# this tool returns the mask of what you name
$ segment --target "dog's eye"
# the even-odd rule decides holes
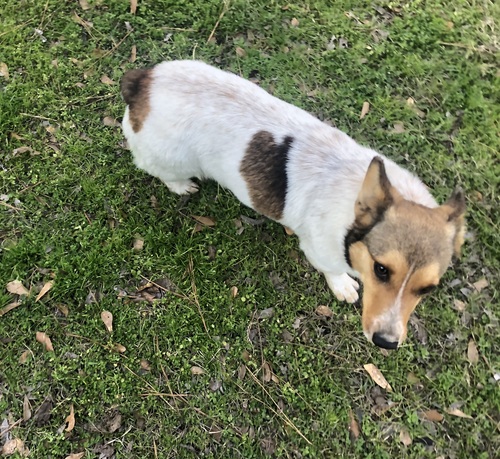
[[[436,288],[436,285],[430,285],[425,287],[424,287],[417,290],[416,293],[419,296],[423,296],[429,293]]]
[[[374,270],[375,274],[379,280],[383,282],[387,282],[389,280],[390,274],[388,268],[377,262],[375,262],[374,265]]]

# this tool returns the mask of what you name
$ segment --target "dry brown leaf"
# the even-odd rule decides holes
[[[70,432],[74,429],[75,425],[75,422],[74,407],[72,403],[70,407],[70,412],[65,421],[67,424],[67,428],[66,426],[65,431]]]
[[[82,9],[83,10],[85,11],[89,9],[90,7],[87,1],[88,0],[79,0],[79,3]]]
[[[432,409],[421,413],[421,418],[429,421],[436,422],[440,422],[444,419],[443,415],[436,410]]]
[[[72,17],[73,21],[82,26],[85,28],[90,28],[94,25],[91,23],[86,21],[82,18],[75,12],[73,12]]]
[[[12,294],[23,295],[28,295],[29,291],[24,287],[21,281],[17,280],[8,283],[6,287],[7,291]]]
[[[231,286],[230,293],[231,291],[231,296],[232,298],[236,298],[238,294],[238,287],[234,286],[232,288]]]
[[[292,18],[291,22],[291,26],[294,27],[298,27],[300,22],[299,21],[297,18]]]
[[[112,334],[113,328],[113,316],[111,312],[105,310],[101,312],[101,319],[105,325],[108,332]]]
[[[144,246],[144,240],[141,238],[136,238],[134,241],[133,246],[133,250],[137,252],[142,250]]]
[[[131,56],[129,60],[132,64],[133,63],[136,61],[137,55],[137,49],[136,45],[132,45],[131,52]]]
[[[289,228],[285,226],[284,229],[285,229],[285,233],[290,236],[293,235],[294,235],[294,231]]]
[[[55,306],[66,318],[69,314],[69,310],[67,306],[63,304],[56,304]]]
[[[17,302],[13,302],[4,307],[5,308],[0,309],[0,317],[1,317],[10,311],[16,308],[23,303]]]
[[[392,389],[390,385],[385,378],[379,369],[373,364],[366,364],[365,363],[364,368],[370,376],[375,383],[384,389],[392,393]]]
[[[215,226],[216,223],[215,222],[212,218],[203,216],[199,216],[193,215],[192,218],[196,220],[198,222],[206,226],[212,227]]]
[[[32,415],[30,403],[28,398],[26,394],[24,397],[23,406],[23,420],[24,422],[28,421],[31,417]]]
[[[368,114],[370,106],[369,102],[365,101],[363,104],[360,116],[359,120],[360,119],[362,119]]]
[[[455,309],[460,312],[462,312],[465,310],[466,306],[465,302],[461,301],[462,300],[455,299],[454,302],[454,309]]]
[[[243,364],[241,364],[238,369],[238,376],[237,376],[239,380],[243,380],[246,374],[246,366]]]
[[[262,377],[262,381],[265,383],[267,383],[271,381],[272,377],[272,373],[270,365],[266,362],[265,361],[262,367],[263,372]]]
[[[360,431],[358,423],[351,409],[349,412],[349,430],[352,440],[356,440],[359,436],[360,435]]]
[[[451,408],[445,411],[447,413],[454,416],[469,419],[473,419],[473,417],[464,413],[464,412],[457,408]]]
[[[119,127],[120,125],[120,123],[115,119],[111,117],[107,116],[103,118],[103,123],[105,126],[112,127]]]
[[[393,129],[390,131],[395,134],[400,134],[406,132],[404,125],[402,122],[397,122],[393,124]]]
[[[7,64],[3,62],[0,62],[0,77],[2,77],[6,80],[9,80],[9,70]]]
[[[321,316],[330,318],[333,317],[333,313],[331,309],[327,306],[323,305],[321,305],[317,307],[315,312],[319,315]]]
[[[113,419],[112,418],[108,424],[108,431],[111,433],[113,433],[117,431],[121,427],[122,417],[120,413],[118,413]]]
[[[53,287],[54,283],[53,281],[49,281],[47,282],[46,282],[37,296],[35,300],[35,302],[37,302]]]
[[[37,330],[36,335],[36,340],[41,343],[44,347],[46,351],[54,351],[54,350],[50,337],[44,332],[38,332]]]
[[[39,155],[40,153],[32,149],[32,148],[28,146],[25,146],[14,149],[12,152],[13,156],[24,153],[29,152],[32,156],[35,155]]]
[[[400,431],[400,435],[399,436],[401,443],[403,443],[403,445],[407,446],[411,445],[412,441],[412,439],[407,429],[406,428],[402,428]]]
[[[470,340],[468,344],[467,354],[467,358],[470,363],[474,365],[478,363],[479,359],[479,355],[476,344],[473,340]]]
[[[484,278],[481,279],[477,281],[478,282],[473,283],[474,288],[479,292],[489,285],[488,281]]]
[[[112,85],[116,84],[115,81],[114,81],[106,75],[105,74],[101,76],[100,81],[104,84],[108,85]]]
[[[30,352],[29,350],[25,350],[21,355],[19,359],[19,363],[22,364],[26,363],[30,354]]]
[[[245,57],[246,55],[246,51],[242,48],[238,46],[235,49],[237,56],[241,57]]]
[[[118,343],[115,343],[113,346],[113,351],[120,353],[125,353],[126,351],[126,347]]]
[[[201,375],[205,373],[204,369],[200,367],[196,366],[192,366],[191,369],[191,374],[194,375]]]
[[[146,371],[150,371],[151,370],[151,366],[149,362],[147,360],[143,359],[141,359],[140,364],[141,369]]]
[[[130,12],[135,15],[136,13],[137,8],[138,0],[130,0]]]
[[[7,456],[12,455],[18,453],[23,456],[29,455],[29,450],[24,446],[24,442],[18,438],[13,438],[15,439],[8,440],[3,446],[1,450],[1,454]]]
[[[64,459],[80,459],[84,457],[85,453],[86,452],[82,452],[80,453],[75,453],[71,454]]]

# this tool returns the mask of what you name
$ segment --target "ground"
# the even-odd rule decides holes
[[[0,34],[0,448],[12,457],[55,458],[340,458],[494,458],[500,447],[499,243],[498,36],[494,19],[500,17],[498,4],[488,1],[362,1],[177,0],[139,1],[136,9],[126,1],[2,0]],[[118,125],[125,109],[117,85],[125,70],[177,58],[197,58],[252,79],[273,94],[311,112],[418,174],[442,203],[457,184],[466,191],[468,232],[462,258],[454,263],[437,290],[417,310],[403,348],[385,353],[366,341],[362,333],[359,307],[337,302],[298,248],[297,240],[278,225],[260,217],[214,183],[202,183],[200,192],[186,199],[172,194],[157,180],[135,169]],[[378,368],[393,389],[379,387],[364,368],[368,363]]]

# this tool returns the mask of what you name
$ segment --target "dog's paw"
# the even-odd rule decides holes
[[[182,181],[167,182],[165,183],[169,190],[175,193],[180,195],[191,194],[195,193],[199,190],[198,184],[190,180],[186,180]]]
[[[344,272],[343,274],[337,275],[325,274],[326,279],[329,286],[338,300],[353,303],[357,301],[359,297],[357,290],[359,289],[359,283]]]

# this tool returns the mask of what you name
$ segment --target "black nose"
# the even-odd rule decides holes
[[[391,342],[387,341],[382,335],[378,333],[374,333],[372,339],[373,343],[379,347],[387,349],[395,349],[399,346],[397,341]]]

